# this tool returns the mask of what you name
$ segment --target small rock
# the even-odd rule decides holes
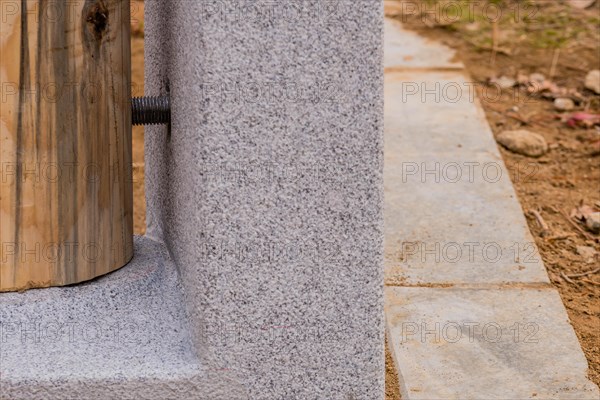
[[[586,216],[586,226],[591,232],[596,233],[600,233],[600,212],[595,212]]]
[[[576,249],[578,254],[583,257],[586,262],[593,261],[594,258],[597,252],[596,251],[593,247],[587,246],[577,246]]]
[[[530,75],[529,79],[531,83],[536,83],[540,84],[544,83],[546,79],[544,75],[540,73],[534,73]]]
[[[594,4],[595,0],[568,0],[568,4],[573,7],[579,9],[586,9],[590,7],[590,6]]]
[[[501,76],[501,77],[492,80],[491,82],[496,84],[502,89],[507,89],[513,87],[514,87],[517,82],[513,79],[505,76]]]
[[[548,145],[544,137],[539,134],[525,130],[514,130],[512,131],[505,131],[498,135],[497,140],[501,145],[514,152],[520,154],[532,157],[539,157],[545,154],[548,150]]]
[[[546,80],[545,75],[538,73],[534,73],[529,76],[529,82],[527,88],[528,92],[532,93],[536,93],[541,92],[547,90],[552,83]]]
[[[569,98],[556,98],[554,102],[554,106],[557,110],[562,111],[569,111],[574,109],[575,105],[573,101]]]
[[[600,94],[600,70],[591,70],[586,77],[585,82],[585,87],[590,90],[594,91],[595,93]]]

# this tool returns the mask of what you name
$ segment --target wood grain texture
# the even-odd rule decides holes
[[[131,157],[131,118],[130,12],[128,0],[14,0],[2,0],[0,14],[0,81],[2,86],[0,104],[0,292],[71,284],[88,280],[122,267],[132,258],[133,212]]]

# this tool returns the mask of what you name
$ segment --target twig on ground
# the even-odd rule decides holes
[[[501,114],[516,120],[526,125],[537,125],[543,127],[548,127],[551,126],[543,122],[531,120],[524,117],[515,111],[505,110],[493,105],[489,102],[485,102],[483,106],[493,110]]]
[[[574,70],[579,71],[586,72],[589,71],[585,68],[580,67],[571,65],[565,65],[565,68]]]
[[[509,117],[521,122],[526,125],[531,125],[532,123],[531,121],[523,117],[519,114],[515,112],[508,112],[505,114]]]
[[[507,110],[505,110],[499,107],[493,105],[489,102],[485,102],[485,107],[489,108],[501,114],[514,119],[526,125],[530,125],[533,123],[513,111]]]
[[[583,278],[583,279],[580,280],[582,281],[593,285],[600,286],[600,282],[598,282],[591,280]]]
[[[548,225],[543,218],[540,213],[536,210],[531,210],[530,212],[536,219],[538,224],[542,230],[541,235],[541,236],[545,236],[549,233],[550,229]]]
[[[554,235],[556,236],[549,237],[548,236],[547,241],[551,241],[564,240],[574,236],[576,236],[576,235],[572,233],[567,233],[569,234]]]
[[[561,213],[565,218],[573,227],[587,239],[591,240],[596,241],[596,238],[590,234],[585,231],[572,220],[566,212],[562,211],[561,212]]]
[[[555,214],[559,214],[561,212],[558,209],[551,205],[546,205],[545,208]]]
[[[565,273],[561,271],[560,274],[563,279],[569,283],[573,284],[577,284],[569,278]]]
[[[492,68],[494,68],[496,64],[496,58],[498,50],[498,45],[499,27],[498,20],[494,20],[492,23],[492,52],[490,60],[490,64]]]
[[[577,274],[573,274],[567,275],[569,278],[574,278],[581,277],[594,274],[598,272],[600,272],[600,268],[596,268],[596,269],[582,273]]]
[[[560,48],[556,48],[554,51],[553,59],[552,62],[549,75],[550,75],[550,78],[553,78],[555,76],[556,72],[556,70],[561,49]]]

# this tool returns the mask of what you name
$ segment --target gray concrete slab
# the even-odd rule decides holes
[[[386,312],[391,346],[399,371],[403,399],[560,399],[595,400],[599,398],[598,388],[586,378],[587,364],[558,293],[552,289],[462,290],[458,289],[410,288],[387,287],[386,292]]]
[[[445,46],[422,37],[415,33],[407,30],[402,27],[401,23],[389,18],[385,18],[385,25],[386,45],[384,64],[386,70],[409,68],[439,68],[460,69],[465,67],[461,62],[453,61],[455,55],[455,51]]]
[[[475,83],[462,72],[434,71],[429,72],[417,71],[385,73],[385,100],[386,162],[402,158],[407,154],[455,154],[466,158],[474,152],[484,152],[499,156],[495,141],[483,111],[480,107],[474,89]],[[495,94],[491,88],[488,95],[491,100]]]
[[[385,138],[385,159],[384,180],[386,201],[385,220],[386,282],[412,284],[435,283],[469,284],[476,283],[503,284],[512,282],[549,283],[547,275],[512,185],[510,175],[501,157],[486,119],[473,93],[469,93],[468,79],[460,72],[435,72],[405,71],[386,74]],[[449,85],[456,85],[459,91],[451,95],[442,89]],[[523,164],[523,180],[536,171]],[[409,95],[406,88],[414,88],[419,92]]]

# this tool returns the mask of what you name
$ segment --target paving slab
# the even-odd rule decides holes
[[[455,56],[455,51],[448,47],[424,38],[413,32],[404,29],[398,21],[387,18],[385,20],[385,35],[386,47],[384,55],[384,66],[386,70],[391,69],[414,68],[437,68],[460,69],[465,67],[461,62],[452,61]]]
[[[399,367],[402,399],[591,399],[599,399],[598,388],[586,378],[587,364],[558,293],[552,289],[524,289],[478,290],[429,288],[388,288],[386,309],[389,336],[394,358]]]
[[[386,163],[394,154],[398,159],[408,153],[429,154],[451,153],[464,156],[476,151],[488,152],[500,156],[484,112],[481,108],[475,95],[475,82],[462,72],[440,71],[400,71],[385,74],[385,113],[386,151]],[[490,100],[494,99],[495,93],[491,90],[483,92]]]
[[[411,284],[438,283],[468,284],[477,283],[502,284],[513,282],[528,283],[549,283],[546,271],[530,233],[511,181],[484,114],[473,93],[469,93],[469,79],[460,72],[437,72],[405,71],[386,74],[385,101],[385,161],[384,180],[386,200],[385,219],[386,282]],[[451,95],[442,88],[453,84],[458,91]],[[414,88],[419,92],[409,95],[406,88]],[[427,88],[433,91],[428,94],[421,93]],[[527,173],[527,164],[522,170]]]
[[[386,68],[385,119],[385,209],[386,327],[404,399],[598,399],[598,388],[587,379],[587,363],[557,291],[551,287],[546,271],[483,111],[474,94],[474,85],[462,71],[448,71],[448,65],[433,57],[423,64],[426,68],[413,68],[399,55],[396,59],[398,68]],[[440,47],[405,31],[394,21],[388,21],[386,27],[386,59],[421,45],[420,55]],[[536,170],[525,162],[513,176],[530,180]]]

